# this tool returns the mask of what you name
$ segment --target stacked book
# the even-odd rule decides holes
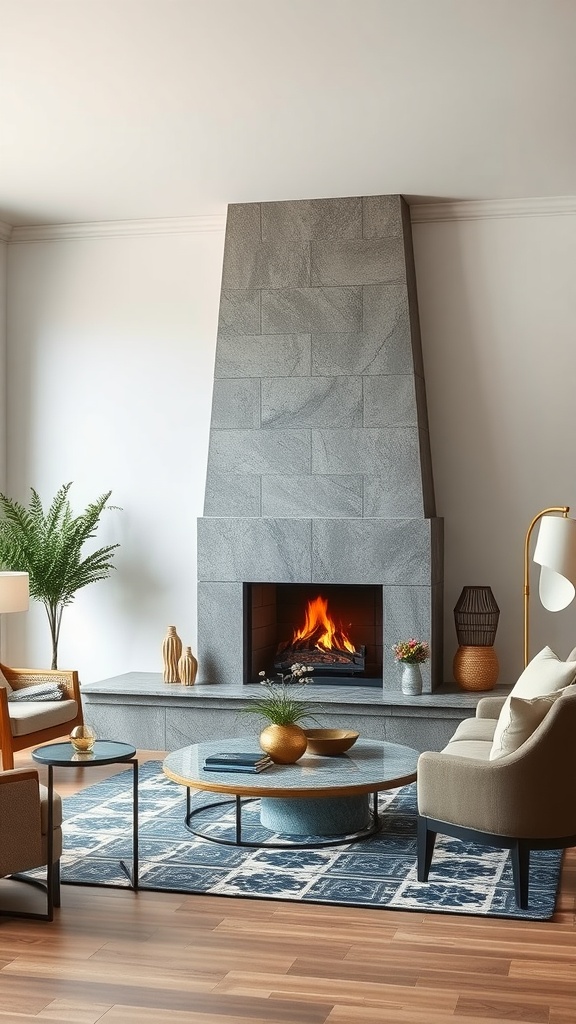
[[[260,751],[256,753],[250,752],[225,752],[212,754],[206,757],[203,766],[205,771],[259,773],[274,763],[269,756]]]

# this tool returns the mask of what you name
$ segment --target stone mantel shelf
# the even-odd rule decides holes
[[[241,710],[251,696],[258,693],[258,684],[229,683],[184,685],[164,683],[161,672],[129,672],[99,681],[83,684],[81,688],[86,719],[101,737],[120,738],[144,750],[172,751],[193,743],[252,735],[255,743],[263,721],[256,715],[244,715]],[[415,696],[404,696],[398,688],[385,693],[381,688],[311,685],[306,688],[306,698],[318,706],[318,724],[327,727],[356,729],[366,738],[404,744],[419,750],[440,749],[448,742],[458,722],[474,713],[475,706],[483,693],[462,691],[454,684],[447,684],[433,692]],[[486,693],[506,696],[510,688],[502,685]]]
[[[205,707],[230,707],[255,695],[259,684],[245,685],[240,683],[183,685],[163,682],[161,673],[145,672],[130,672],[92,683],[82,684],[82,692],[90,702],[99,703],[99,699],[122,698],[122,703],[155,704],[161,700],[174,707],[190,703]],[[463,691],[455,684],[446,683],[433,692],[409,697],[394,689],[385,694],[380,688],[313,685],[306,687],[306,699],[311,702],[330,706],[331,710],[361,706],[365,713],[385,711],[392,715],[395,707],[404,711],[408,708],[443,712],[449,709],[474,709],[482,696],[507,696],[511,687],[501,683],[489,691]]]

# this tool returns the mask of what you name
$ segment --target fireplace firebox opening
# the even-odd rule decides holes
[[[243,590],[244,631],[244,683],[259,682],[262,670],[270,679],[287,670],[296,662],[312,666],[314,670],[312,683],[333,685],[381,686],[383,681],[383,659],[382,588],[376,585],[347,585],[244,583]]]

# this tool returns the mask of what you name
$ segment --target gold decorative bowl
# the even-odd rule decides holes
[[[359,733],[353,731],[337,729],[308,729],[304,730],[308,740],[306,752],[327,756],[333,756],[341,754],[350,749],[359,737]]]

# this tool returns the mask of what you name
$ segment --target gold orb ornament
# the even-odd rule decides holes
[[[78,752],[85,753],[92,751],[97,737],[95,731],[91,726],[85,725],[79,725],[72,730],[69,736],[70,741],[72,745]]]

